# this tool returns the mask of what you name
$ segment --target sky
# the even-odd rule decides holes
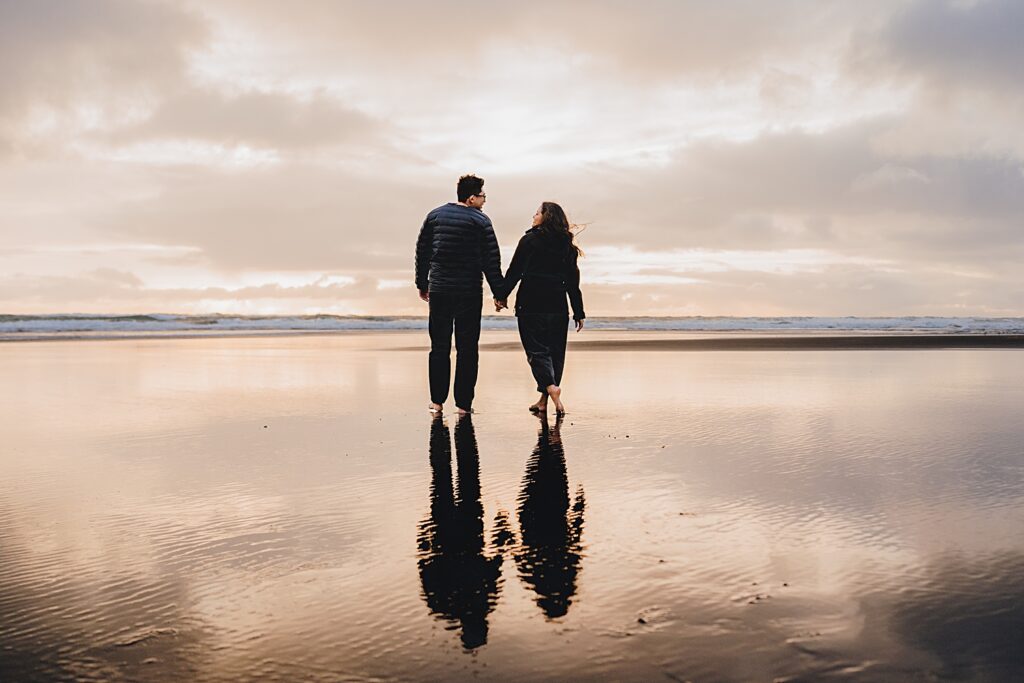
[[[578,225],[583,289],[589,316],[1024,315],[1024,40],[1024,3],[1014,0],[651,0],[366,2],[359,0],[181,0],[0,0],[0,313],[178,313],[426,315],[413,283],[413,245],[426,212],[455,198],[456,178],[468,172],[482,176],[505,267],[540,201],[558,201]]]

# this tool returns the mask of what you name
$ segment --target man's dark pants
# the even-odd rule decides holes
[[[525,314],[517,317],[519,334],[539,392],[546,394],[546,387],[553,384],[560,385],[564,367],[568,329],[568,316],[563,314]]]
[[[470,294],[431,292],[429,300],[429,333],[431,341],[431,350],[429,356],[429,382],[432,403],[443,404],[448,397],[451,372],[451,345],[453,326],[457,354],[454,387],[454,399],[457,407],[468,410],[472,407],[478,372],[478,346],[481,328],[482,292]]]

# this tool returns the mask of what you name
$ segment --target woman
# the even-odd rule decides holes
[[[505,277],[502,298],[495,303],[498,311],[502,308],[516,285],[521,281],[515,304],[519,333],[541,397],[528,409],[535,413],[546,413],[549,398],[553,401],[558,415],[565,415],[560,386],[565,358],[569,311],[567,297],[571,305],[577,333],[583,328],[585,316],[579,283],[580,277],[577,261],[582,252],[576,245],[571,227],[562,208],[553,202],[544,202],[534,215],[532,226],[520,240]]]

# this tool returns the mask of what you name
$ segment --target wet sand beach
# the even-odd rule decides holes
[[[935,337],[780,335],[761,342],[741,335],[582,334],[569,351],[564,385],[568,416],[547,424],[525,411],[535,394],[515,332],[484,332],[475,416],[434,420],[427,414],[425,332],[0,344],[0,557],[0,681],[453,680],[650,680],[737,681],[1020,680],[1024,675],[1024,425],[1024,358],[1019,335]]]
[[[604,333],[597,338],[579,339],[570,342],[572,349],[580,351],[790,351],[813,350],[866,350],[980,349],[1009,348],[1024,349],[1024,335],[1010,334],[976,335],[950,334],[861,334],[855,335],[813,334],[801,333],[775,335],[740,333],[694,335],[680,336],[676,334],[626,334]],[[520,347],[514,342],[493,342],[482,347],[494,350],[519,351]]]

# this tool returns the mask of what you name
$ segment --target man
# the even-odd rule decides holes
[[[454,387],[455,404],[460,415],[471,413],[478,371],[478,345],[481,327],[482,295],[482,274],[486,275],[492,294],[497,295],[502,288],[500,252],[490,219],[481,211],[486,199],[483,179],[467,174],[459,179],[457,187],[458,203],[448,203],[433,210],[426,217],[417,240],[415,266],[415,282],[421,298],[429,304],[429,332],[431,343],[429,358],[430,412],[440,413],[448,396],[451,370],[450,353],[453,327],[457,354]]]

